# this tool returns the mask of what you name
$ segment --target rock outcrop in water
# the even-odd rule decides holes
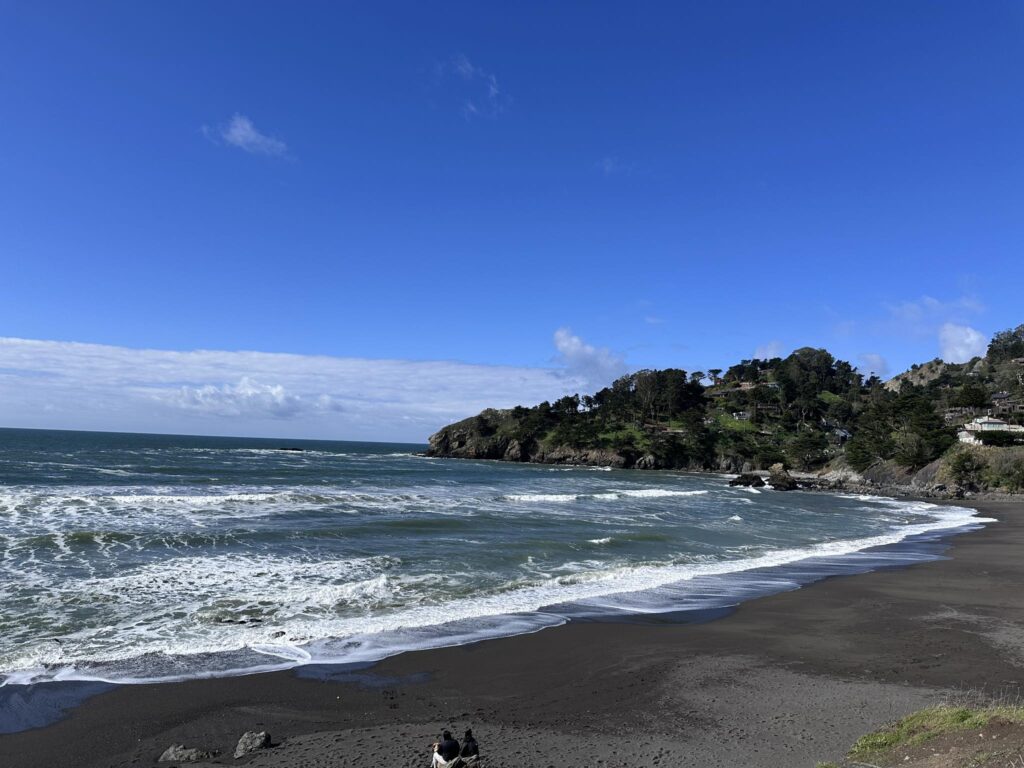
[[[800,487],[798,483],[790,474],[781,463],[772,466],[769,474],[768,483],[774,490],[781,491],[786,491],[795,490]]]
[[[747,487],[760,488],[767,485],[761,475],[756,473],[743,473],[729,482],[729,485],[735,487]]]

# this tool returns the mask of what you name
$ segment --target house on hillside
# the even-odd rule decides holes
[[[1024,437],[1024,426],[1012,425],[1005,421],[989,416],[976,418],[964,425],[964,429],[957,434],[960,442],[973,445],[983,444],[980,433],[1019,433]]]
[[[738,411],[732,413],[733,419],[737,421],[749,421],[751,417],[750,413],[746,411]]]
[[[947,408],[944,412],[944,418],[947,424],[970,417],[976,416],[982,414],[982,409],[974,407],[964,406]]]
[[[1014,398],[1010,393],[1004,391],[995,393],[991,397],[993,407],[992,412],[997,415],[1006,415],[1016,413],[1024,413],[1024,403]]]

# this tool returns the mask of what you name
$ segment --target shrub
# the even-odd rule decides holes
[[[954,482],[961,486],[971,489],[976,489],[981,481],[983,471],[987,466],[987,462],[984,457],[969,449],[964,449],[955,454],[949,462],[949,471]]]

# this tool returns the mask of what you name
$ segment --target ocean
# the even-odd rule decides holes
[[[935,558],[938,549],[910,545],[984,523],[966,508],[875,497],[731,488],[725,476],[434,459],[418,456],[419,445],[13,430],[0,430],[0,685],[54,680],[97,680],[126,683],[237,674],[312,664],[374,661],[402,651],[530,632],[571,621],[656,617],[730,606],[751,597],[798,587],[823,576]]]

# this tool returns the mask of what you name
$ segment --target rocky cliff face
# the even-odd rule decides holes
[[[487,411],[479,416],[470,418],[443,428],[429,438],[428,456],[440,457],[518,461],[524,460],[522,448],[517,440],[498,434],[486,419]]]
[[[429,438],[429,447],[425,455],[436,457],[495,460],[538,463],[598,466],[654,468],[654,457],[637,457],[625,452],[602,449],[580,449],[567,446],[542,446],[531,440],[523,442],[513,437],[481,428],[478,416],[444,428]]]
[[[595,466],[609,466],[619,468],[663,468],[655,456],[637,455],[633,452],[594,448],[584,449],[561,445],[543,445],[532,439],[521,440],[500,430],[506,419],[508,411],[488,410],[479,415],[445,427],[430,437],[426,455],[436,457],[494,460],[517,462]]]

